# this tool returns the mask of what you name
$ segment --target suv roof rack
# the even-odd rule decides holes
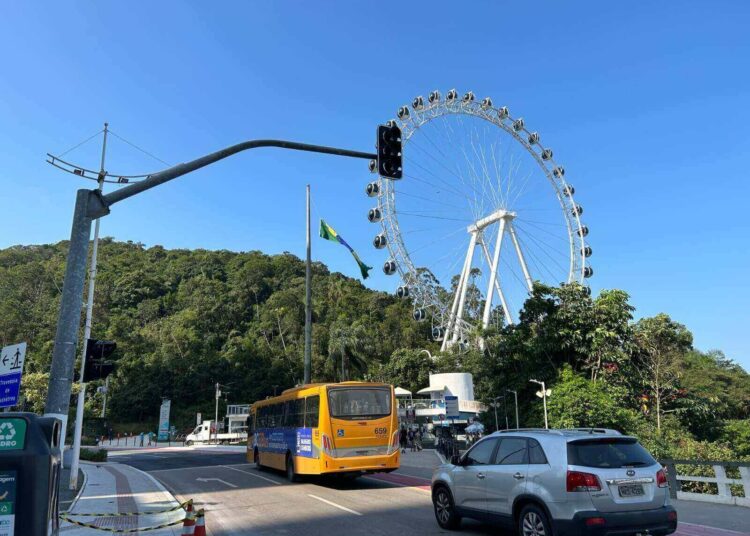
[[[619,431],[612,429],[592,427],[580,427],[578,428],[574,428],[568,429],[569,431],[582,432],[593,434],[606,434],[623,435]]]

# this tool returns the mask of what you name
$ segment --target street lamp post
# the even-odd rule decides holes
[[[548,420],[546,399],[549,393],[550,395],[552,391],[548,392],[544,381],[540,381],[533,379],[529,381],[541,385],[541,397],[543,400],[544,413],[545,429],[548,429]]]
[[[515,390],[506,389],[507,394],[508,393],[513,393],[514,397],[515,407],[515,418],[516,428],[518,431],[519,427],[519,421],[518,406],[518,402],[517,391]]]
[[[62,423],[62,430],[66,428],[81,313],[92,221],[109,214],[111,205],[243,151],[263,147],[272,147],[373,160],[377,160],[378,154],[279,140],[251,140],[234,145],[185,163],[180,164],[150,175],[145,179],[104,195],[100,190],[77,190],[70,239],[52,357],[44,415],[59,419]],[[56,163],[55,157],[49,154],[51,163]]]

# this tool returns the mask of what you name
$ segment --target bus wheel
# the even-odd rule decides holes
[[[293,483],[299,481],[299,478],[294,469],[294,463],[291,455],[287,455],[286,460],[286,476],[288,481]]]

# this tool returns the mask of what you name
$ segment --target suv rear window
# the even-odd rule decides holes
[[[570,442],[567,444],[568,464],[573,465],[596,468],[606,468],[639,467],[652,465],[656,463],[653,457],[634,438],[603,438]]]

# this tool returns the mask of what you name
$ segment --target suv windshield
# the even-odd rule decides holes
[[[366,419],[386,416],[391,414],[391,392],[389,388],[331,388],[328,393],[330,414],[333,418],[354,419]]]
[[[634,438],[605,438],[570,442],[567,447],[569,464],[573,465],[596,468],[606,468],[639,467],[652,465],[656,463],[653,457]]]

